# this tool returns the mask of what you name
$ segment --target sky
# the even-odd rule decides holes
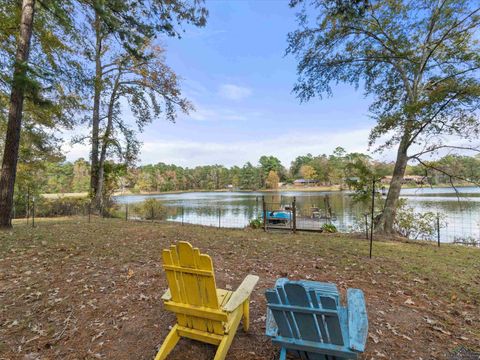
[[[288,33],[296,29],[295,10],[289,8],[288,1],[206,1],[209,16],[206,27],[198,28],[187,26],[181,39],[171,38],[160,38],[161,44],[166,47],[167,62],[180,77],[183,94],[192,102],[196,110],[188,115],[180,114],[175,124],[159,119],[149,125],[139,137],[143,144],[139,160],[140,164],[169,163],[189,167],[217,164],[242,166],[248,161],[256,165],[261,155],[272,155],[278,157],[286,167],[295,157],[309,153],[316,155],[325,153],[329,154],[338,146],[342,146],[349,152],[363,152],[367,150],[368,134],[375,122],[368,115],[369,100],[365,98],[361,90],[356,91],[351,85],[335,85],[332,98],[316,99],[302,104],[292,91],[296,78],[296,59],[292,56],[285,56]],[[64,148],[68,160],[72,161],[80,157],[88,158],[89,146],[66,144]]]

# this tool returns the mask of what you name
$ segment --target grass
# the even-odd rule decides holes
[[[11,231],[0,232],[0,359],[48,358],[63,359],[115,358],[120,359],[152,359],[174,321],[173,315],[164,311],[160,297],[167,286],[160,259],[161,250],[178,240],[187,240],[213,257],[218,287],[236,288],[247,273],[258,274],[261,279],[252,297],[251,310],[251,330],[247,335],[240,329],[228,354],[228,359],[272,359],[278,357],[278,351],[264,335],[265,302],[263,293],[279,277],[335,282],[343,292],[348,287],[362,288],[366,295],[369,319],[369,340],[364,358],[429,359],[447,359],[456,348],[465,347],[479,351],[480,291],[480,249],[442,244],[441,248],[425,243],[374,241],[373,259],[368,259],[368,242],[360,238],[343,235],[268,233],[258,230],[231,230],[179,225],[171,223],[138,222],[93,218],[91,223],[80,217],[65,219],[39,219],[35,230],[19,220]],[[215,350],[213,346],[182,340],[169,359],[212,359]]]

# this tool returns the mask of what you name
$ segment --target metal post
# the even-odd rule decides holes
[[[220,229],[221,225],[221,209],[219,206],[218,211],[218,229]]]
[[[294,195],[293,199],[292,208],[293,226],[293,233],[296,233],[296,198]]]
[[[262,198],[262,204],[263,220],[263,224],[264,230],[266,233],[267,229],[267,220],[266,216],[267,214],[265,201],[265,197],[263,195]]]
[[[437,239],[438,247],[440,247],[440,219],[438,211],[437,213]]]
[[[368,241],[369,237],[368,222],[368,214],[366,211],[364,214],[365,222],[365,226],[366,238]]]
[[[184,224],[184,208],[182,205],[182,227]]]
[[[371,211],[370,238],[370,242],[369,257],[372,258],[372,254],[373,238],[374,220],[374,216],[375,196],[375,179],[373,179],[372,184],[372,207]]]
[[[29,188],[27,188],[27,192],[26,209],[26,220],[27,226],[29,222],[30,208],[30,193]]]
[[[128,203],[126,203],[125,219],[125,221],[128,221]]]
[[[35,225],[35,197],[33,197],[32,200],[32,226],[34,229]]]
[[[152,204],[151,209],[151,213],[152,223],[154,220],[154,209]]]

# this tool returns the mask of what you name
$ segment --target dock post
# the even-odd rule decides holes
[[[266,205],[265,200],[265,196],[262,196],[262,203],[263,221],[263,226],[265,233],[267,230],[267,220],[266,215],[267,217]]]
[[[293,200],[292,206],[293,228],[293,233],[296,233],[296,214],[296,198],[294,195]]]

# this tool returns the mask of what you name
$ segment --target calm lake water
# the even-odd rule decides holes
[[[369,207],[352,201],[352,193],[347,191],[337,192],[326,192],[314,191],[310,192],[290,191],[281,193],[263,192],[196,192],[173,194],[143,195],[133,195],[117,196],[116,201],[121,204],[141,202],[148,198],[155,198],[161,201],[168,209],[168,220],[204,225],[241,228],[246,226],[250,220],[260,216],[262,211],[262,197],[264,195],[268,210],[278,209],[281,205],[290,204],[295,196],[298,216],[297,227],[320,227],[323,223],[330,221],[341,231],[363,230],[365,226],[365,213],[369,211]],[[461,239],[480,240],[480,187],[463,187],[457,188],[458,194],[453,188],[425,188],[403,189],[401,195],[416,212],[422,212],[431,211],[440,213],[444,217],[440,233],[442,242],[450,242]],[[312,208],[318,208],[317,215],[312,221]],[[329,214],[328,207],[333,215],[330,220],[325,214]]]

